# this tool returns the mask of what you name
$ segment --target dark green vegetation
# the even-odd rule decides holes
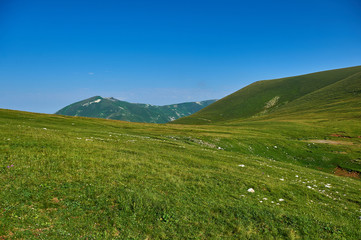
[[[274,117],[276,114],[282,117],[286,115],[294,115],[298,118],[304,118],[303,113],[315,113],[315,108],[317,108],[317,112],[325,111],[336,114],[342,113],[351,114],[361,112],[360,98],[361,90],[361,66],[339,69],[273,80],[258,81],[226,97],[190,116],[174,121],[174,123],[199,124],[208,124],[221,123],[254,117],[265,116]]]
[[[335,170],[343,169],[346,175],[357,177],[361,171],[360,77],[356,72],[343,80],[334,82],[295,99],[273,111],[255,114],[250,118],[231,118],[227,121],[210,125],[158,124],[133,123],[110,120],[39,114],[7,110],[0,110],[0,239],[250,239],[361,239],[361,179],[334,175]],[[268,97],[262,106],[269,102]]]
[[[141,104],[131,103],[113,98],[103,98],[99,96],[97,96],[74,103],[63,108],[55,113],[60,115],[77,116],[89,117],[102,118],[135,122],[160,123],[166,123],[182,117],[190,115],[215,102],[217,100],[209,100],[198,102],[190,102],[170,105],[160,106],[145,104]]]

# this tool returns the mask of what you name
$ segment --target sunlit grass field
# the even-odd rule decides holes
[[[267,119],[207,126],[167,124],[163,125],[130,123],[108,120],[47,115],[5,110],[0,111],[0,239],[300,239],[361,239],[361,180],[356,178],[336,176],[333,172],[337,166],[354,172],[361,171],[361,125],[359,119],[310,120],[288,119]],[[339,144],[314,143],[313,140],[333,140]]]

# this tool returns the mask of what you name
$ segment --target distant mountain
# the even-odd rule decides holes
[[[146,104],[131,103],[113,98],[104,98],[99,96],[95,96],[69,105],[56,112],[56,114],[61,115],[75,116],[90,117],[111,119],[135,122],[160,123],[164,123],[172,121],[182,117],[190,115],[215,102],[217,100],[209,100],[198,102],[188,102],[184,103],[161,106]]]
[[[361,109],[361,65],[356,67],[344,68],[279,79],[259,81],[251,84],[224,98],[192,115],[177,120],[171,123],[184,124],[210,124],[234,121],[245,119],[261,117],[276,117],[283,118],[287,117],[300,118],[320,116],[327,114],[328,117],[354,114],[355,117],[360,115]]]

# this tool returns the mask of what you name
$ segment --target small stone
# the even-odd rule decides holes
[[[256,191],[252,188],[250,188],[246,191],[253,193]]]

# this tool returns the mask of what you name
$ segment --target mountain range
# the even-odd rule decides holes
[[[217,100],[209,100],[197,102],[190,102],[168,105],[160,106],[147,104],[131,103],[119,100],[112,97],[108,98],[104,98],[100,96],[96,96],[71,104],[57,111],[56,114],[61,115],[75,116],[90,117],[110,119],[134,122],[161,123],[165,123],[176,120],[176,119],[190,115],[215,102]]]

